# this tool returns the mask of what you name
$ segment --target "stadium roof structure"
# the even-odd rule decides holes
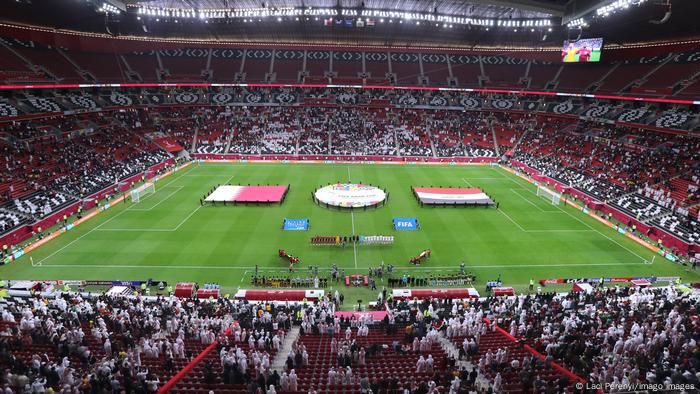
[[[681,0],[369,0],[58,0],[18,0],[4,5],[3,22],[70,30],[126,36],[221,40],[245,42],[308,43],[343,45],[428,46],[438,45],[467,47],[480,46],[560,47],[563,40],[581,37],[605,37],[607,42],[619,45],[625,44],[698,37],[698,33],[692,28],[699,6],[695,1]]]

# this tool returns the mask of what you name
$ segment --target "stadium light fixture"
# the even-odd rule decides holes
[[[640,6],[648,0],[617,0],[609,4],[596,9],[596,15],[599,17],[606,17],[619,11],[627,9],[631,6]]]
[[[120,14],[121,10],[115,6],[111,4],[104,2],[98,10],[99,11],[108,14],[110,13],[115,14]]]
[[[136,13],[140,15],[149,16],[188,18],[198,18],[203,20],[228,19],[258,19],[270,17],[280,18],[289,17],[313,17],[317,22],[322,16],[325,21],[328,17],[347,18],[355,19],[360,17],[364,20],[377,19],[383,24],[386,18],[391,24],[397,18],[401,24],[405,21],[416,21],[418,26],[422,22],[434,22],[438,28],[441,24],[449,26],[459,25],[472,26],[525,27],[552,27],[552,21],[548,19],[507,19],[473,18],[465,16],[443,15],[432,13],[406,12],[376,9],[330,8],[297,7],[226,9],[207,9],[203,10],[164,8],[145,6],[139,6]]]
[[[571,29],[578,28],[588,27],[589,26],[587,22],[587,21],[582,18],[578,18],[578,19],[573,20],[567,24],[567,27]]]

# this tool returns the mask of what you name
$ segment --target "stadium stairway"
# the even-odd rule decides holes
[[[286,364],[287,356],[292,349],[292,345],[296,342],[300,335],[300,326],[294,326],[287,332],[281,345],[279,350],[270,365],[270,370],[277,370],[280,375],[286,370]]]
[[[522,134],[515,144],[511,149],[512,152],[519,152],[519,150],[518,150],[521,143],[531,130],[531,128],[527,128]]]
[[[500,152],[498,141],[498,140],[495,129],[493,126],[493,123],[490,123],[489,126],[490,131],[492,135],[494,146],[494,147],[497,157],[501,157]]]
[[[432,153],[432,156],[436,158],[438,157],[436,148],[435,147],[435,146],[432,135],[429,132],[430,140],[430,145]]]
[[[514,359],[518,359],[522,363],[525,355],[530,353],[526,349],[504,335],[500,332],[490,329],[485,333],[480,336],[478,344],[478,353],[472,356],[472,362],[478,364],[481,357],[485,356],[488,351],[495,353],[498,349],[503,349],[507,350],[507,365]],[[505,393],[520,394],[525,392],[522,388],[522,383],[518,374],[514,371],[507,369],[492,370],[490,367],[485,370],[479,372],[479,377],[490,380],[496,377],[496,372],[501,372],[502,376],[502,387],[499,393]],[[558,372],[553,369],[542,366],[538,368],[537,374],[546,382],[551,381],[557,381],[561,376]],[[463,341],[465,337],[460,336],[456,336],[446,340],[450,340],[455,346],[459,346]],[[568,387],[566,393],[571,392],[571,387]],[[531,360],[535,362],[536,356]]]
[[[195,128],[194,133],[192,140],[191,149],[192,152],[196,152],[197,143],[198,133],[198,128]]]
[[[229,152],[234,136],[234,133],[232,132],[228,132],[226,136],[226,143],[224,152]]]
[[[440,331],[438,337],[438,342],[448,357],[451,357],[458,361],[456,365],[461,369],[465,369],[469,371],[476,367],[469,359],[463,360],[460,359],[460,352],[456,345],[445,336],[444,332]],[[476,381],[476,387],[481,390],[481,389],[488,390],[492,383],[482,374],[478,374]]]

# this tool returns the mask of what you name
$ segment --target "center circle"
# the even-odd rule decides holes
[[[327,205],[339,207],[351,208],[375,206],[381,203],[386,199],[386,195],[385,191],[377,187],[360,184],[349,184],[342,183],[338,184],[333,184],[317,189],[314,193],[316,200]]]

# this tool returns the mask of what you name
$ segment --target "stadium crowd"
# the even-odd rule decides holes
[[[46,217],[79,200],[144,171],[150,167],[164,161],[170,156],[135,131],[143,131],[146,115],[136,110],[112,114],[108,119],[93,115],[86,115],[37,121],[20,121],[9,124],[10,136],[9,143],[2,146],[2,158],[5,163],[0,194],[5,202],[0,207],[8,220],[0,222],[4,233],[29,222]]]
[[[341,297],[335,292],[311,304],[252,304],[244,301],[183,299],[172,296],[147,297],[102,295],[92,298],[61,291],[50,297],[7,298],[0,302],[0,381],[4,393],[154,393],[209,344],[216,342],[216,348],[172,388],[173,392],[189,392],[314,393],[346,386],[352,391],[367,393],[395,392],[414,393],[528,392],[542,393],[585,392],[574,387],[575,378],[553,368],[555,362],[584,378],[591,387],[608,384],[622,387],[642,383],[664,388],[673,384],[696,388],[700,383],[700,359],[696,348],[700,333],[697,316],[698,293],[682,293],[672,286],[657,288],[602,288],[587,292],[560,294],[551,293],[466,300],[395,300],[388,296],[386,317],[377,321],[370,314],[345,316],[333,312]],[[524,348],[526,344],[543,355],[542,359]],[[285,338],[298,325],[297,337]]]
[[[2,381],[4,392],[31,393],[57,392],[66,393],[120,393],[155,393],[161,384],[172,376],[205,347],[218,339],[220,364],[216,369],[219,376],[205,378],[227,383],[256,381],[262,374],[269,375],[269,362],[291,324],[295,312],[292,308],[258,306],[221,299],[217,301],[186,300],[173,297],[147,298],[102,296],[94,298],[84,298],[77,294],[60,293],[51,298],[10,299],[1,304],[0,358],[3,370]]]

